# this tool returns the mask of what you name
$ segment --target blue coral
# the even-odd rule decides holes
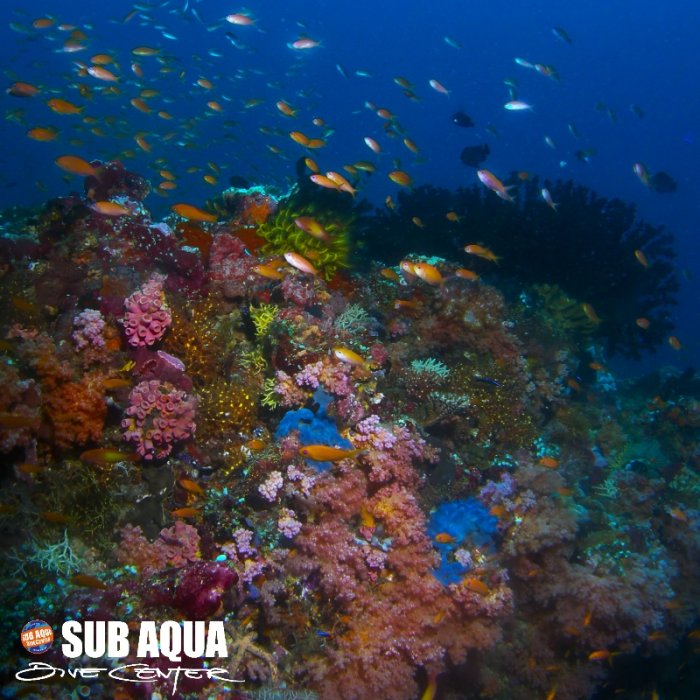
[[[437,579],[444,585],[458,582],[467,571],[468,567],[455,560],[454,553],[458,548],[466,546],[487,547],[493,545],[493,537],[497,530],[497,518],[489,513],[481,502],[473,498],[440,504],[431,515],[427,530],[430,537],[441,556],[440,566],[433,572]],[[440,542],[435,539],[441,532],[450,535],[450,542]]]
[[[306,408],[286,411],[275,432],[275,439],[280,440],[296,429],[299,433],[299,445],[324,445],[352,449],[352,443],[340,435],[334,421],[326,415],[326,407],[328,402],[317,391],[314,397],[319,406],[316,413]],[[319,471],[325,471],[331,468],[332,462],[307,461],[307,463]]]

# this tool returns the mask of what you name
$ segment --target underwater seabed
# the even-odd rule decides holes
[[[557,202],[570,195],[592,240],[631,257],[615,267],[627,282],[605,288],[599,300],[586,296],[589,268],[546,278],[547,267],[510,259],[507,231],[522,242],[522,227],[512,230],[516,205],[543,238],[561,236],[560,223],[525,183],[514,206],[464,190],[451,194],[425,187],[401,196],[395,210],[371,215],[345,190],[275,195],[261,187],[229,190],[203,208],[180,203],[164,221],[153,221],[145,204],[149,183],[117,163],[97,164],[85,179],[85,193],[52,200],[37,214],[6,221],[0,245],[2,306],[0,443],[5,465],[0,503],[3,697],[240,698],[577,700],[587,698],[694,698],[698,696],[700,523],[700,387],[690,371],[621,381],[606,366],[609,353],[639,355],[673,332],[664,309],[674,301],[671,238],[569,183],[549,187]],[[14,678],[33,659],[64,669],[140,662],[136,643],[143,620],[221,622],[227,658],[184,658],[187,668],[223,667],[236,686],[205,678],[156,679],[127,685],[105,676],[27,684]],[[50,651],[33,658],[20,646],[20,630],[31,619],[45,620],[58,633],[66,620],[128,622],[130,653],[118,660],[63,657],[58,636]],[[173,665],[158,656],[144,660],[156,669]],[[432,218],[446,235],[425,237]]]

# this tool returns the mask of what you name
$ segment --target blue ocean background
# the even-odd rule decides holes
[[[700,209],[696,189],[700,135],[700,94],[697,89],[697,28],[700,24],[700,5],[685,0],[672,3],[632,2],[512,2],[467,3],[451,0],[435,3],[361,0],[351,3],[305,1],[231,3],[214,0],[176,0],[138,3],[70,1],[3,4],[0,40],[6,87],[18,79],[39,86],[42,93],[26,100],[3,93],[3,148],[0,154],[0,208],[33,206],[83,187],[78,177],[65,177],[53,160],[64,153],[91,159],[116,158],[157,184],[162,167],[177,174],[177,190],[167,198],[151,193],[147,204],[157,217],[178,201],[200,204],[227,186],[230,176],[284,189],[295,179],[294,162],[306,153],[287,136],[294,128],[318,137],[325,133],[310,122],[320,116],[328,129],[328,146],[312,155],[326,171],[362,159],[375,161],[379,170],[366,180],[359,194],[379,206],[399,189],[386,176],[396,158],[418,185],[428,183],[450,189],[477,183],[475,171],[459,162],[463,146],[488,142],[492,154],[484,166],[501,177],[518,170],[552,180],[570,178],[604,196],[634,203],[641,218],[676,234],[681,290],[674,320],[684,348],[677,352],[665,347],[639,365],[616,367],[626,372],[672,364],[682,368],[696,363],[700,332],[697,225]],[[107,83],[77,75],[78,65],[97,53],[112,53],[119,95],[104,94]],[[678,182],[678,192],[663,195],[646,189],[631,170],[639,161],[653,172],[666,171]],[[421,151],[415,156],[397,139],[385,138],[381,121],[366,103],[389,109]],[[85,51],[70,54],[60,50],[69,33],[56,28],[61,23],[73,24],[87,35]],[[57,116],[45,104],[50,97],[61,97],[85,108],[80,116]],[[505,79],[516,79],[518,98],[534,105],[533,111],[509,112],[502,107],[510,99]],[[561,77],[560,84],[514,62],[515,57],[554,66]],[[26,137],[27,129],[49,125],[61,130],[57,140],[41,144]],[[160,93],[147,101],[154,111],[145,115],[128,104],[144,85]],[[461,129],[450,120],[456,110],[464,110],[477,122],[474,129]],[[235,26],[224,21],[226,14],[244,12],[255,19],[253,26]],[[287,46],[303,35],[321,42],[315,49],[296,51]],[[154,57],[133,57],[131,49],[143,45],[159,49],[164,65]],[[408,99],[393,79],[401,75],[411,82],[418,101]],[[299,111],[296,119],[283,116],[274,106],[280,98]],[[362,141],[366,135],[381,141],[384,151],[376,157]],[[32,21],[49,15],[57,22],[47,29],[33,29]],[[220,169],[217,187],[203,182],[203,175],[214,172],[208,162]],[[139,86],[129,65],[137,60],[145,74]],[[588,164],[576,159],[575,151],[596,149]],[[570,45],[553,34],[553,27],[563,27],[573,40]],[[144,153],[133,140],[142,133],[152,150]],[[430,88],[429,80],[437,80],[450,92],[447,96]],[[80,97],[78,83],[90,85],[92,98]],[[156,110],[166,110],[175,117],[170,122],[157,117]],[[212,82],[210,91],[195,84],[200,77]],[[211,99],[221,104],[221,112],[206,107]],[[633,103],[644,111],[641,119],[629,109]],[[545,145],[545,135],[554,140],[555,150]],[[96,119],[91,125],[81,121],[87,115]]]

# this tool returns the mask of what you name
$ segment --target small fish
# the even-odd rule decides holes
[[[559,464],[559,460],[555,458],[548,456],[543,456],[538,460],[538,465],[550,469],[554,469],[558,468]]]
[[[638,317],[635,322],[637,326],[641,328],[642,330],[646,330],[650,327],[651,323],[650,323],[649,319],[648,319],[644,317]]]
[[[137,461],[139,456],[134,454],[107,448],[94,448],[96,449],[87,450],[81,453],[80,458],[83,461],[102,465],[113,464],[123,461]]]
[[[204,494],[204,489],[196,482],[190,479],[183,478],[178,480],[178,484],[185,490],[190,493],[198,495]]]
[[[192,205],[184,203],[179,203],[172,206],[171,210],[179,216],[190,221],[207,222],[212,223],[217,221],[217,216]]]
[[[316,276],[318,275],[318,270],[313,266],[309,260],[297,253],[292,251],[284,253],[284,257],[288,264],[300,271],[304,273]]]
[[[482,596],[486,596],[490,594],[490,590],[486,584],[478,578],[474,577],[465,577],[462,581],[462,585],[469,590],[478,594]]]
[[[280,280],[284,279],[285,275],[281,272],[268,264],[259,264],[254,266],[253,266],[252,270],[257,274],[268,279],[275,280]]]
[[[41,91],[40,88],[27,82],[18,81],[13,83],[6,89],[6,93],[15,97],[27,98],[35,96]]]
[[[347,179],[339,173],[334,171],[326,171],[326,177],[330,180],[335,183],[339,190],[351,194],[354,198],[356,191]]]
[[[471,270],[464,268],[460,268],[454,271],[455,276],[468,281],[478,281],[479,275]]]
[[[120,216],[129,216],[133,213],[126,207],[117,203],[109,201],[98,201],[90,205],[90,208],[94,211],[105,216],[117,217]]]
[[[606,649],[601,649],[592,652],[588,655],[588,659],[592,661],[607,661],[611,662],[612,657],[620,653],[618,652],[611,652]]]
[[[425,282],[431,285],[440,285],[444,283],[444,278],[438,269],[434,266],[425,262],[418,262],[413,264],[413,273]]]
[[[526,102],[519,100],[511,100],[504,105],[504,109],[511,111],[520,111],[533,110],[533,106]]]
[[[487,170],[478,170],[477,175],[480,181],[490,190],[497,194],[500,198],[510,202],[514,202],[513,198],[508,191],[511,187],[506,187],[494,174]]]
[[[405,171],[399,170],[392,170],[388,175],[389,179],[390,179],[395,183],[401,186],[407,187],[411,187],[413,182],[412,178]]]
[[[375,153],[379,154],[382,150],[380,144],[376,140],[371,137],[364,137],[364,141],[367,146]]]
[[[566,30],[560,26],[555,26],[552,30],[553,35],[562,41],[570,45],[572,44],[572,40],[570,36]]]
[[[454,542],[455,538],[450,534],[446,532],[439,532],[434,538],[435,542],[442,544],[448,544]]]
[[[514,62],[518,65],[522,67],[530,69],[534,69],[534,64],[531,62],[525,59],[519,57],[515,57],[517,58],[514,58]]]
[[[127,388],[131,386],[132,382],[128,380],[120,378],[109,378],[104,380],[102,384],[107,391]]]
[[[98,65],[94,65],[87,68],[87,73],[91,76],[97,79],[107,82],[116,82],[120,79],[113,73],[110,70]]]
[[[682,350],[683,346],[681,342],[677,337],[672,335],[668,337],[668,343],[671,348],[677,351]]]
[[[582,309],[587,318],[593,323],[597,325],[601,323],[602,321],[591,304],[587,303],[583,303],[581,306]]]
[[[468,244],[464,249],[465,252],[488,261],[496,263],[500,260],[500,257],[496,256],[491,250],[478,244]]]
[[[298,453],[301,457],[305,457],[314,461],[326,461],[335,462],[354,457],[362,452],[362,449],[345,449],[329,446],[317,444],[318,445],[306,445],[299,448]]]
[[[379,272],[381,276],[388,280],[395,282],[399,281],[400,277],[396,271],[391,268],[382,268]]]
[[[171,515],[176,518],[182,518],[186,519],[195,518],[200,515],[200,510],[196,508],[192,507],[184,507],[170,511]]]
[[[456,39],[452,37],[448,36],[444,36],[443,38],[444,42],[453,48],[458,49],[458,50],[462,48],[462,44]]]
[[[249,26],[253,25],[255,20],[249,15],[244,13],[234,13],[226,16],[226,21],[237,26]]]
[[[541,188],[541,195],[543,199],[552,210],[556,212],[559,205],[559,203],[555,203],[552,198],[551,194],[547,188]]]
[[[634,255],[637,260],[645,269],[649,267],[648,261],[645,255],[641,250],[638,249],[634,251]]]
[[[449,90],[442,85],[437,79],[431,79],[428,81],[431,88],[438,92],[447,96],[449,96]]]
[[[278,111],[285,116],[292,118],[297,116],[297,111],[292,107],[287,102],[283,100],[278,100],[275,105]]]
[[[649,174],[646,168],[642,163],[635,162],[632,169],[634,173],[642,183],[648,188],[650,188],[650,179]]]
[[[46,142],[55,140],[58,136],[58,131],[51,127],[36,127],[27,131],[27,136],[37,141]]]
[[[345,347],[337,346],[333,348],[333,353],[336,358],[342,362],[355,366],[365,367],[367,363],[365,359],[360,355],[352,350]]]
[[[54,161],[59,168],[69,173],[82,176],[96,176],[96,168],[85,160],[79,157],[70,155],[65,155],[59,157]]]
[[[332,180],[325,175],[318,173],[313,173],[309,178],[313,183],[317,185],[326,189],[334,189],[339,191],[340,189],[336,182]]]
[[[319,47],[322,43],[305,36],[303,36],[298,39],[294,41],[287,44],[288,48],[295,50],[306,50],[313,49]]]
[[[83,108],[76,105],[66,100],[59,98],[53,98],[47,101],[47,104],[52,111],[61,115],[71,115],[80,114]]]
[[[107,589],[107,585],[102,581],[96,577],[91,575],[77,573],[73,575],[70,580],[73,584],[78,586],[102,590]]]
[[[465,128],[471,128],[475,126],[475,124],[471,117],[463,111],[458,111],[453,114],[451,119],[454,124],[460,127]]]

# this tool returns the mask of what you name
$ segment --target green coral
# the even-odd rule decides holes
[[[533,289],[538,296],[548,324],[555,332],[587,338],[596,332],[597,326],[586,314],[581,303],[570,297],[557,285],[549,284],[534,285]]]
[[[280,404],[279,395],[276,390],[277,382],[274,377],[266,378],[263,384],[263,388],[261,394],[261,405],[271,410],[275,409]]]
[[[312,205],[296,207],[290,206],[282,207],[276,215],[259,226],[256,233],[267,242],[262,249],[263,253],[270,255],[282,255],[288,252],[296,252],[309,260],[325,279],[330,280],[339,269],[349,267],[350,241],[349,231],[352,223],[352,215],[316,210]],[[315,219],[329,235],[328,241],[321,240],[302,230],[294,221],[303,215]]]
[[[256,337],[259,338],[265,335],[269,329],[270,325],[276,318],[278,311],[278,307],[273,304],[262,304],[257,307],[250,307],[250,314],[255,330]]]

